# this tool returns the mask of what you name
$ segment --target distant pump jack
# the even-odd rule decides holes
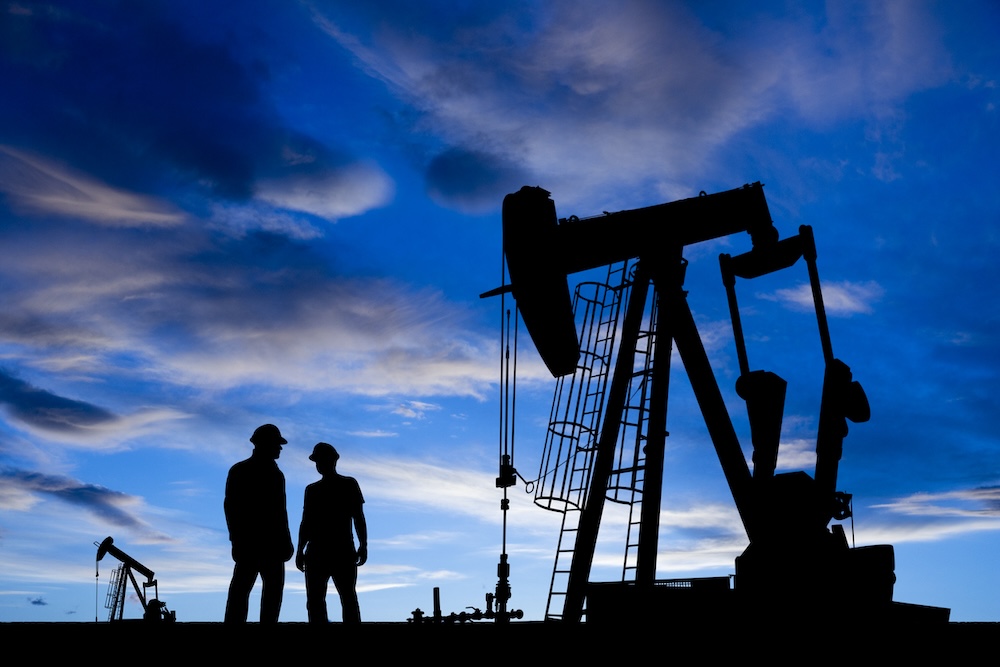
[[[149,622],[172,622],[176,621],[175,612],[169,611],[164,603],[158,600],[158,585],[154,572],[113,545],[113,538],[109,536],[101,543],[93,542],[98,547],[96,562],[100,562],[106,554],[110,554],[120,561],[121,565],[115,568],[112,573],[105,605],[109,612],[109,622],[118,622],[123,620],[127,581],[131,582],[144,611],[143,620]],[[133,569],[146,577],[141,589],[136,580]],[[151,586],[154,590],[154,597],[147,600],[147,590]]]

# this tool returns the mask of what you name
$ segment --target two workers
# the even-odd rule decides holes
[[[317,443],[310,457],[322,479],[307,486],[297,548],[293,548],[286,510],[285,479],[276,462],[286,441],[276,426],[266,424],[257,429],[249,440],[255,447],[250,458],[235,464],[230,470],[226,486],[225,511],[235,565],[229,592],[225,616],[226,623],[244,623],[247,619],[250,592],[259,574],[262,583],[260,623],[277,623],[284,583],[284,564],[295,554],[296,567],[305,573],[309,623],[328,623],[326,600],[328,585],[331,578],[341,598],[344,623],[360,623],[360,614],[356,589],[357,569],[367,561],[367,527],[363,511],[364,499],[356,480],[336,473],[339,454],[331,444]],[[354,532],[360,544],[355,549]]]

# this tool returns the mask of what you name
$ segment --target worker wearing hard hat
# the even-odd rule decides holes
[[[367,527],[363,509],[364,499],[357,481],[353,478],[340,475],[335,470],[340,455],[332,445],[322,442],[316,444],[310,457],[323,479],[306,487],[295,563],[297,568],[305,573],[309,622],[323,624],[328,622],[326,599],[328,584],[331,577],[341,598],[343,622],[356,624],[361,620],[356,588],[357,568],[367,561]],[[354,531],[358,538],[358,545],[355,549]]]
[[[226,623],[246,623],[250,593],[259,574],[262,581],[260,621],[264,623],[276,623],[280,612],[284,581],[284,564],[292,557],[293,549],[287,517],[285,479],[276,462],[286,441],[276,426],[265,424],[256,429],[250,439],[255,447],[250,458],[235,464],[230,470],[226,484],[225,511],[235,565],[227,602],[225,617]]]

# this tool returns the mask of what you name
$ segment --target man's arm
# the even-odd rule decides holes
[[[295,556],[295,564],[297,569],[304,572],[305,570],[304,551],[308,541],[307,523],[308,511],[308,487],[305,494],[302,518],[300,525],[298,539],[298,545]]]
[[[234,495],[232,477],[232,472],[230,472],[227,478],[225,490],[224,503],[224,511],[230,540],[232,540],[233,530],[235,519],[235,515],[233,495]]]
[[[367,529],[366,520],[363,511],[363,505],[359,504],[354,518],[354,522],[359,542],[359,547],[357,557],[357,565],[362,566],[367,560]]]
[[[224,504],[224,511],[230,540],[235,546],[237,542],[242,543],[246,541],[247,507],[247,502],[245,490],[246,485],[241,470],[238,466],[233,466],[228,474],[226,482]]]
[[[284,551],[282,561],[286,562],[292,558],[294,548],[291,537],[287,511],[287,502],[285,486],[285,479],[283,474],[281,474],[281,513],[283,517],[284,531],[284,541],[287,543]]]
[[[357,495],[357,501],[353,518],[355,528],[359,542],[359,546],[357,556],[357,565],[361,567],[367,560],[368,555],[367,550],[367,525],[363,510],[364,499],[359,486],[355,480],[353,480]]]

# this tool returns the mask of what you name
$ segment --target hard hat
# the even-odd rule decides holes
[[[256,429],[249,441],[255,445],[262,444],[287,444],[287,440],[282,437],[278,428],[272,424],[264,424]]]
[[[320,442],[315,445],[312,453],[309,457],[309,459],[316,462],[331,461],[335,464],[339,458],[339,454],[333,446],[324,442]]]

